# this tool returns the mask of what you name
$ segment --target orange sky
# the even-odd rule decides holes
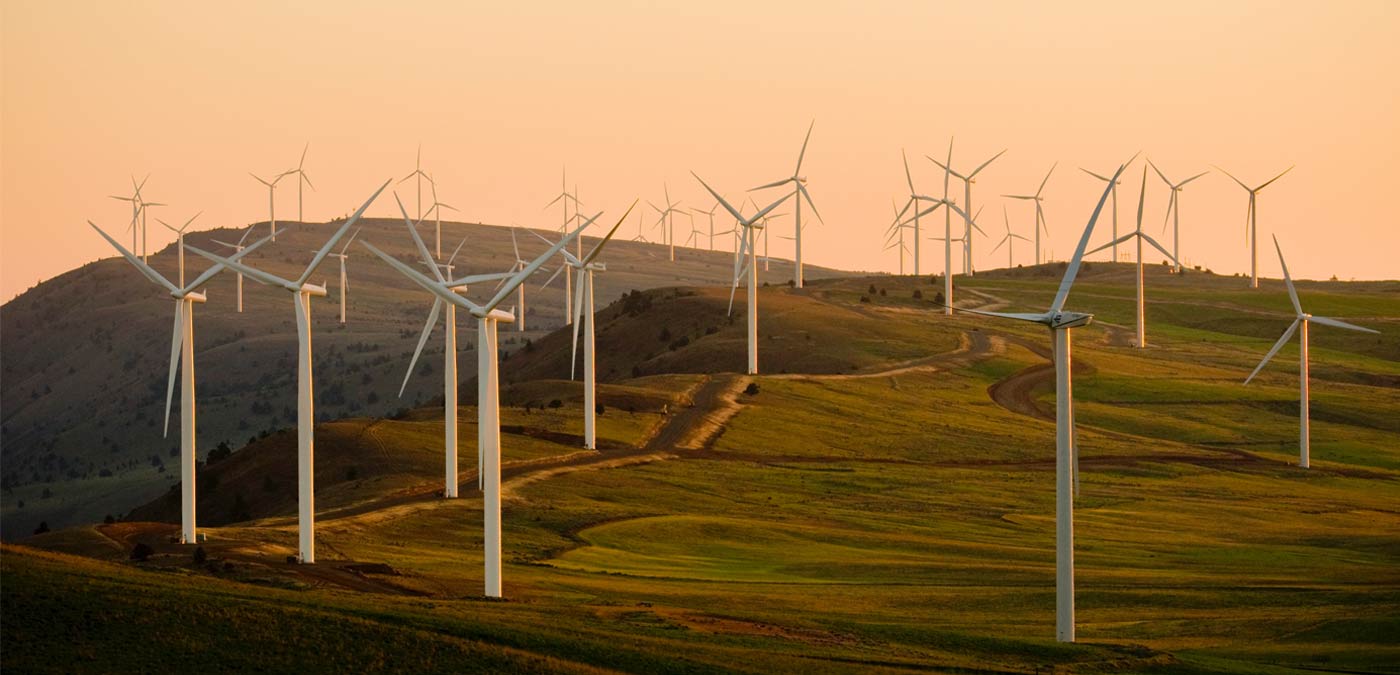
[[[686,205],[708,206],[689,169],[730,195],[789,173],[808,121],[817,120],[804,172],[826,223],[807,229],[807,261],[846,268],[894,270],[897,259],[880,248],[892,197],[905,193],[899,150],[907,147],[921,192],[941,191],[941,176],[922,155],[945,153],[949,135],[956,135],[955,168],[1010,149],[980,177],[975,199],[990,207],[981,220],[993,239],[978,242],[979,267],[1004,266],[1004,254],[988,255],[1002,229],[998,193],[1032,191],[1051,162],[1061,162],[1046,191],[1052,250],[1066,256],[1101,188],[1078,167],[1106,172],[1140,148],[1174,178],[1221,165],[1252,184],[1296,163],[1298,168],[1260,195],[1261,240],[1278,233],[1297,277],[1400,278],[1400,208],[1393,196],[1400,177],[1400,2],[1174,2],[1170,7],[1118,2],[1047,3],[747,2],[635,3],[307,3],[47,2],[3,0],[3,134],[0,138],[0,296],[7,300],[37,282],[113,251],[83,224],[91,218],[115,233],[125,229],[130,207],[106,197],[129,192],[129,175],[151,173],[146,192],[169,221],[204,211],[197,229],[266,219],[266,192],[246,174],[288,169],[310,141],[307,169],[319,190],[307,195],[308,220],[349,212],[383,180],[411,172],[415,146],[424,143],[424,168],[437,175],[441,197],[474,221],[553,225],[559,215],[540,209],[556,193],[563,164],[589,206],[620,211],[636,195],[660,203],[663,180]],[[1247,197],[1216,172],[1192,184],[1184,195],[1182,259],[1227,273],[1248,270],[1242,231]],[[1146,205],[1150,234],[1158,235],[1167,193],[1152,176]],[[1008,202],[1015,229],[1029,236],[1032,212],[1028,203]],[[1120,193],[1124,223],[1133,216],[1139,165]],[[924,271],[941,271],[941,251],[926,244]],[[294,214],[294,190],[279,190],[279,214]],[[1260,249],[1263,274],[1279,276],[1272,250]],[[153,247],[173,239],[152,221]],[[385,198],[370,213],[390,216],[394,200]]]

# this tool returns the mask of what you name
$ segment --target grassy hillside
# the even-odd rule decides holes
[[[250,668],[341,670],[351,662],[402,670],[453,668],[468,653],[495,668],[595,668],[633,672],[1048,672],[1231,673],[1400,672],[1400,426],[1393,411],[1400,410],[1400,284],[1306,284],[1300,289],[1305,308],[1384,331],[1361,339],[1320,326],[1313,334],[1313,470],[1296,468],[1296,347],[1290,347],[1248,388],[1240,383],[1291,318],[1287,297],[1273,284],[1249,293],[1237,278],[1154,273],[1149,280],[1148,350],[1125,347],[1132,316],[1128,266],[1093,263],[1069,300],[1072,308],[1099,312],[1100,322],[1075,332],[1075,385],[1084,488],[1075,503],[1079,644],[1054,643],[1054,442],[1052,373],[1043,366],[1049,338],[1041,327],[936,312],[929,278],[831,279],[800,291],[772,286],[762,293],[763,376],[723,373],[743,352],[723,316],[728,294],[706,289],[658,289],[600,314],[600,373],[607,371],[599,452],[580,452],[577,386],[559,379],[568,362],[566,334],[547,335],[503,363],[516,378],[503,391],[505,602],[482,601],[481,498],[472,485],[475,409],[461,407],[463,499],[439,500],[441,409],[425,405],[392,420],[345,419],[318,427],[318,564],[288,565],[296,530],[289,493],[259,497],[250,521],[226,513],[234,490],[254,493],[265,476],[292,480],[290,439],[271,435],[216,464],[204,564],[168,539],[175,526],[128,521],[36,536],[4,550],[4,630],[11,636],[79,634],[78,649],[42,640],[5,640],[5,662],[63,670],[95,669],[87,659],[123,648],[135,629],[152,638],[105,669],[180,668],[196,650]],[[1049,266],[958,277],[959,303],[1015,310],[1047,305],[1060,275]],[[274,629],[288,631],[288,644],[343,645],[343,661],[307,663],[289,648],[260,649]],[[173,510],[158,500],[139,512],[173,523]],[[145,563],[126,561],[137,542],[155,551]],[[230,625],[247,637],[236,643],[215,633]]]
[[[173,306],[168,297],[121,258],[106,258],[42,283],[0,308],[0,331],[5,337],[0,358],[0,446],[5,469],[0,507],[0,534],[9,539],[27,534],[42,520],[54,527],[119,515],[167,490],[178,472],[178,392],[169,437],[161,436]],[[441,327],[429,343],[419,370],[400,399],[399,388],[431,301],[426,293],[356,244],[350,250],[348,324],[340,326],[337,261],[327,260],[312,281],[327,282],[329,297],[312,300],[317,418],[324,421],[350,417],[383,417],[441,395]],[[224,441],[237,448],[258,435],[292,426],[295,420],[295,325],[289,294],[244,279],[245,312],[235,313],[235,275],[224,273],[207,284],[208,302],[196,308],[195,329],[200,457]],[[732,254],[679,248],[676,263],[667,262],[664,246],[618,240],[603,254],[610,271],[598,276],[596,299],[602,307],[631,289],[727,283],[732,275]],[[467,237],[455,271],[459,275],[506,270],[515,260],[509,229],[460,223],[443,223],[445,254]],[[526,332],[505,329],[500,338],[501,350],[515,353],[564,323],[563,277],[543,292],[539,289],[553,269],[540,271],[526,286]],[[250,255],[250,263],[279,275],[297,277],[336,224],[292,223],[280,240]],[[411,263],[417,260],[401,220],[364,220],[359,237]],[[459,373],[465,382],[474,376],[474,324],[464,315],[459,318]],[[188,244],[221,252],[211,240],[237,241],[238,231],[219,229],[190,234]],[[177,274],[174,244],[151,256],[151,265],[172,279]],[[535,256],[547,246],[529,232],[520,232],[521,255]],[[776,259],[763,281],[784,284],[792,266]],[[188,255],[189,279],[206,267],[204,259]],[[808,267],[810,276],[819,278],[836,272]],[[490,296],[491,287],[473,289],[471,297]]]

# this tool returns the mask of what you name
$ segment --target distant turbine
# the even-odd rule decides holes
[[[668,245],[669,255],[669,260],[675,262],[674,223],[674,213],[685,213],[678,207],[680,201],[672,202],[669,197],[669,187],[663,184],[666,208],[659,207],[648,201],[647,203],[650,207],[658,212],[658,218],[656,226],[660,226],[663,231],[664,243]]]
[[[768,206],[756,212],[752,217],[746,218],[697,175],[691,172],[697,179],[724,208],[737,220],[743,235],[735,260],[735,271],[728,311],[732,314],[734,292],[737,288],[741,278],[745,280],[747,288],[748,309],[747,324],[747,340],[748,348],[746,372],[751,375],[758,373],[757,302],[756,234],[758,229],[763,229],[762,219],[794,194],[787,193]]]
[[[435,220],[435,252],[437,261],[442,259],[442,250],[441,209],[445,208],[452,211],[459,211],[455,207],[439,201],[436,192],[436,181],[429,177],[431,195],[433,203],[429,207],[428,213],[434,216]]]
[[[252,232],[255,226],[250,225],[236,243],[229,243],[214,239],[213,242],[232,249],[235,252],[243,251],[245,247],[243,243]],[[242,273],[238,272],[236,276],[236,302],[237,312],[243,313],[243,283],[244,277]],[[181,255],[183,258],[183,246],[181,246]]]
[[[1299,372],[1300,399],[1299,462],[1302,468],[1310,468],[1310,396],[1309,373],[1309,324],[1314,323],[1375,334],[1380,332],[1335,319],[1310,315],[1304,312],[1290,276],[1279,245],[1275,235],[1274,240],[1290,299],[1295,310],[1295,319],[1256,368],[1245,381],[1246,386],[1291,337],[1297,331],[1300,337]]]
[[[1003,238],[992,251],[994,254],[1004,243],[1008,249],[1008,269],[1014,268],[1014,253],[1013,255],[1014,240],[1018,239],[1029,242],[1028,238],[1013,233],[1009,225],[1009,219],[1004,205],[1003,209],[1004,215],[1004,221],[1006,229],[1006,234]]]
[[[1199,173],[1178,183],[1173,184],[1149,159],[1148,163],[1169,188],[1171,192],[1167,216],[1173,220],[1173,257],[1176,262],[1175,270],[1179,275],[1183,269],[1180,262],[1179,249],[1179,214],[1181,189],[1187,184],[1207,174],[1209,171]],[[1167,221],[1164,217],[1163,230],[1165,231]]]
[[[250,173],[248,174],[267,187],[269,191],[269,222],[272,241],[275,241],[276,230],[275,207],[275,189],[278,182],[284,177],[293,172],[288,171],[277,174],[272,177],[271,181],[263,179],[255,174]]]
[[[339,322],[342,326],[346,324],[346,315],[348,284],[347,270],[346,269],[348,254],[347,252],[351,244],[359,232],[358,228],[346,241],[339,253],[330,253],[329,256],[337,258],[339,262],[340,305],[339,314]]]
[[[644,233],[643,214],[639,210],[637,219],[638,231],[637,235],[633,237],[632,242],[651,243],[645,238]]]
[[[140,218],[141,208],[140,187],[144,186],[149,177],[144,178],[138,186],[133,175],[132,180],[133,186],[133,196],[127,197],[113,195],[109,195],[109,198],[131,203],[132,209],[132,214],[128,229],[132,234],[132,245],[131,249],[134,253],[139,250],[138,238],[140,233]]]
[[[565,233],[573,220],[569,215],[569,201],[574,202],[575,218],[578,218],[578,210],[581,205],[578,201],[576,196],[568,192],[567,183],[567,173],[565,168],[561,174],[561,192],[543,207],[547,209],[555,203],[562,202],[563,212],[563,217],[560,228],[561,235]],[[565,268],[565,324],[571,324],[573,315],[572,302],[573,293],[572,288],[572,271]]]
[[[1127,164],[1120,166],[1102,195],[1087,224],[1050,308],[1044,313],[1008,313],[966,309],[960,311],[996,317],[1039,323],[1048,327],[1053,335],[1056,379],[1056,550],[1056,640],[1063,642],[1075,642],[1074,587],[1073,485],[1077,462],[1072,391],[1070,330],[1092,323],[1093,314],[1064,311],[1063,307],[1079,269],[1098,217],[1111,191],[1113,181],[1117,181]]]
[[[431,292],[444,302],[467,310],[478,319],[478,449],[483,461],[479,473],[483,485],[485,596],[502,597],[501,568],[501,476],[497,323],[514,321],[513,314],[495,308],[519,285],[581,232],[580,228],[567,234],[555,245],[520,271],[509,277],[492,298],[483,305],[476,304],[459,295],[442,281],[426,276],[365,241],[361,244],[415,283]]]
[[[565,264],[574,267],[578,272],[579,282],[574,303],[576,314],[572,323],[573,329],[570,379],[575,378],[580,323],[586,320],[587,329],[584,335],[584,445],[586,449],[596,450],[596,367],[594,289],[593,279],[595,272],[606,271],[606,264],[594,260],[637,204],[635,199],[632,204],[603,239],[582,260],[562,248],[558,251],[565,259]]]
[[[525,317],[527,312],[526,305],[525,288],[525,284],[521,283],[517,288],[518,297],[517,302],[519,308],[516,321],[518,332],[524,332],[526,329],[526,321]],[[515,263],[511,271],[517,272],[523,269],[529,263],[521,257],[516,234],[516,228],[511,228],[511,234]]]
[[[288,174],[296,174],[298,178],[298,222],[304,222],[303,209],[303,185],[308,186],[315,190],[314,186],[304,170],[304,163],[309,145],[309,141],[304,147],[296,169],[288,172]]]
[[[1034,234],[1035,250],[1035,264],[1039,265],[1042,261],[1041,250],[1041,235],[1042,229],[1048,236],[1048,228],[1043,213],[1043,200],[1042,193],[1047,182],[1057,165],[1056,161],[1047,173],[1034,195],[1001,195],[1005,197],[1023,200],[1033,200],[1035,204],[1036,225]]]
[[[964,207],[965,211],[970,213],[973,209],[972,194],[972,186],[976,181],[977,174],[1006,152],[1005,148],[977,167],[971,172],[965,176],[951,169],[951,164],[946,165],[930,156],[925,157],[945,170],[945,174],[951,174],[964,182],[965,188],[965,200]],[[972,229],[976,228],[980,232],[973,220],[965,219],[964,225],[963,242],[964,255],[963,266],[967,276],[973,276],[975,272],[973,261]],[[984,231],[982,236],[987,236]]]
[[[709,250],[714,251],[715,249],[714,242],[716,234],[724,235],[733,230],[716,232],[714,221],[714,215],[720,206],[717,201],[708,211],[703,210],[693,207],[691,209],[694,213],[708,216],[709,226],[708,232]]]
[[[945,205],[948,209],[945,213],[945,237],[937,238],[945,243],[944,310],[945,315],[952,315],[954,302],[953,296],[952,247],[953,242],[962,240],[951,235],[951,216],[954,211],[962,216],[966,222],[970,222],[975,229],[982,231],[976,224],[976,218],[957,206],[955,202],[947,198],[951,172],[945,169],[944,195],[942,199],[919,195],[910,198],[932,203],[927,209],[920,210],[916,209],[912,221],[916,228],[916,251],[918,246],[917,237],[917,224],[920,217],[931,214]],[[943,166],[951,165],[951,160],[953,143],[951,138],[947,161]]]
[[[456,305],[444,302],[436,296],[403,380],[399,394],[402,399],[408,381],[416,369],[416,363],[437,322],[438,314],[445,309],[444,320],[445,331],[443,380],[444,384],[444,498],[457,498],[459,494],[458,465],[458,401]],[[451,262],[440,265],[434,262],[417,231],[416,224],[410,221],[400,201],[399,207],[405,223],[423,263],[433,271],[433,277],[454,292],[464,292],[469,284],[503,280],[511,277],[514,271],[474,275],[457,279],[453,277]],[[445,278],[436,269],[441,266],[449,271]],[[480,479],[481,457],[478,453],[478,475]],[[452,259],[457,255],[455,250]]]
[[[1119,262],[1119,257],[1117,253],[1117,240],[1119,239],[1117,189],[1120,182],[1111,182],[1112,234],[1114,243],[1111,247],[1111,262]],[[1083,172],[1101,181],[1107,182],[1111,179],[1107,177],[1080,167]]]
[[[1257,259],[1257,195],[1260,191],[1286,174],[1293,168],[1292,166],[1268,181],[1254,188],[1249,187],[1233,175],[1217,166],[1215,168],[1228,176],[1248,192],[1249,197],[1245,231],[1246,241],[1250,248],[1251,288],[1258,288]]]
[[[193,329],[194,303],[203,303],[206,299],[205,295],[195,291],[225,267],[221,264],[213,265],[187,286],[177,286],[161,275],[89,220],[90,225],[149,280],[166,289],[175,300],[175,310],[167,385],[166,408],[163,436],[167,435],[176,369],[179,364],[181,375],[181,509],[181,543],[189,544],[197,542],[196,511],[196,470],[197,466]],[[266,238],[249,245],[231,257],[236,260],[266,243]]]
[[[422,180],[426,178],[431,182],[431,177],[421,169],[421,144],[419,144],[416,155],[415,164],[415,170],[399,181],[400,184],[412,178],[417,178],[416,182],[417,202],[417,215],[415,220],[419,222],[423,219],[422,198],[421,190]]]
[[[1136,299],[1137,303],[1136,322],[1136,347],[1145,349],[1145,310],[1143,244],[1145,240],[1175,263],[1176,257],[1143,231],[1142,224],[1145,196],[1145,187],[1148,168],[1144,166],[1138,206],[1136,226],[1134,231],[1113,240],[1109,243],[1089,251],[1090,254],[1112,247],[1132,239],[1136,239],[1137,264],[1136,269]]]
[[[901,152],[908,185],[910,191],[908,199],[905,204],[900,210],[896,220],[903,218],[912,205],[914,209],[914,214],[911,220],[913,227],[913,274],[916,276],[920,275],[920,264],[921,260],[920,251],[920,215],[919,201],[925,201],[941,203],[943,200],[936,199],[922,195],[915,189],[906,156],[903,150]]]
[[[299,479],[298,502],[298,559],[301,563],[310,564],[315,562],[314,522],[315,518],[314,491],[314,411],[312,369],[310,298],[314,296],[324,297],[327,293],[325,287],[312,285],[308,281],[336,244],[355,224],[374,200],[389,185],[387,180],[325,243],[297,280],[288,280],[191,246],[190,250],[215,262],[237,270],[263,284],[279,287],[293,294],[298,336],[298,475]]]
[[[795,222],[793,239],[795,244],[794,288],[800,288],[804,287],[804,280],[802,250],[802,203],[805,199],[820,222],[822,220],[805,186],[806,178],[801,175],[801,166],[814,124],[813,120],[805,138],[793,173],[790,177],[750,189],[753,191],[782,186],[791,183],[795,200]]]
[[[199,212],[187,220],[181,227],[177,228],[170,225],[161,219],[157,219],[160,224],[173,232],[177,233],[178,269],[178,285],[184,287],[185,272],[184,255],[184,235],[186,230],[190,225],[203,212]]]

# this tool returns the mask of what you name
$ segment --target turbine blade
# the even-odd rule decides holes
[[[1004,149],[995,155],[981,164],[972,172],[967,177],[969,180],[975,177],[979,172],[985,168],[995,160],[1004,154],[1008,150]]]
[[[301,285],[307,281],[325,258],[332,248],[358,220],[384,189],[388,187],[390,181],[386,180],[362,205],[325,243],[297,281],[297,285]]]
[[[565,269],[565,265],[561,265],[549,278],[545,283],[540,286],[540,290],[543,290],[551,284]]]
[[[580,263],[585,266],[595,259],[604,247],[611,239],[620,226],[637,205],[638,200],[634,200],[627,210],[607,234]]]
[[[369,241],[363,241],[362,245],[416,284],[445,301],[466,309],[474,314],[482,313],[483,308],[453,292],[445,286],[436,282],[409,266],[401,262],[374,246]]]
[[[798,183],[798,189],[803,197],[811,208],[818,221],[825,223],[811,198],[809,193],[803,184]]]
[[[1291,166],[1290,167],[1268,181],[1256,188],[1255,188],[1254,192],[1258,192],[1291,171],[1295,167]]]
[[[1143,239],[1169,259],[1173,264],[1180,265],[1180,262],[1168,251],[1160,244],[1149,235],[1142,233],[1140,235]]]
[[[706,183],[693,170],[691,173],[720,204],[735,218],[741,222],[746,222],[741,213],[737,210],[726,200],[722,197]]]
[[[140,258],[128,251],[92,221],[88,221],[89,225],[113,246],[125,259],[136,267],[141,274],[153,282],[167,289],[173,294],[178,294],[181,290],[148,265],[140,260]]]
[[[1179,188],[1209,173],[1209,171],[1203,171],[1183,181],[1174,187]]]
[[[1045,324],[1049,322],[1051,318],[1050,313],[1013,313],[995,312],[966,308],[961,308],[953,307],[954,311],[975,314],[992,317],[1010,319]]]
[[[1295,319],[1282,336],[1274,345],[1244,382],[1247,386],[1269,361],[1293,335],[1302,319]]]
[[[1128,233],[1098,247],[1086,252],[1086,255],[1095,253],[1111,247],[1116,244],[1120,244],[1129,241],[1136,233]]]
[[[189,251],[241,273],[265,285],[278,286],[295,291],[302,285],[254,268],[230,258],[219,256],[190,245],[186,243],[185,248]],[[245,248],[244,252],[250,250]]]
[[[1149,157],[1146,162],[1161,179],[1165,183],[1171,188],[1175,188],[1170,181],[1150,159]]]
[[[1102,181],[1107,181],[1111,179],[1091,171],[1080,166],[1080,170]]]
[[[481,307],[488,312],[493,309],[531,275],[548,261],[554,255],[579,236],[588,223],[587,223],[567,234],[559,241],[507,280],[490,301]],[[598,217],[596,214],[589,222]]]
[[[1248,191],[1253,192],[1248,186],[1232,174],[1220,167],[1216,165],[1212,165],[1215,169],[1220,171],[1233,180],[1238,184],[1244,189]]]
[[[1097,220],[1103,207],[1109,196],[1113,186],[1126,168],[1126,164],[1120,166],[1113,176],[1113,180],[1108,183],[1089,220],[1081,237],[1073,257],[1070,262],[1050,310],[1051,313],[1057,313],[1062,310],[1075,278],[1082,264],[1083,257]]]
[[[417,232],[415,224],[408,216],[402,202],[395,192],[395,200],[401,212],[402,217],[423,263],[432,270],[434,276],[439,283],[445,283],[445,280],[423,241]]]
[[[226,268],[221,264],[216,264],[207,269],[180,291],[186,293],[198,288]],[[270,241],[274,235],[271,234],[248,245],[228,256],[228,260],[237,261],[251,253]],[[286,229],[279,229],[277,233],[285,233]],[[185,249],[190,250],[188,244]]]
[[[435,297],[426,322],[419,339],[402,382],[399,397],[403,396],[407,384],[416,367],[416,363],[427,341],[435,326],[438,315],[442,306],[442,301]]]
[[[800,170],[815,122],[815,120],[812,120],[801,148],[794,173],[794,178],[800,174]]]
[[[576,368],[576,361],[579,336],[579,325],[582,319],[583,311],[583,295],[584,283],[583,276],[588,272],[580,267],[578,283],[574,284],[574,296],[573,303],[574,315],[572,323],[571,358],[570,380],[574,379]]]
[[[1035,194],[1039,197],[1050,177],[1057,166],[1058,162],[1055,162],[1047,173]]]
[[[1381,333],[1375,330],[1363,327],[1333,318],[1314,316],[1309,318],[1309,321],[1335,327],[1351,330],[1375,334]]]
[[[1276,234],[1273,238],[1279,258],[1290,299],[1295,309],[1296,314],[1300,316],[1303,314],[1299,299],[1289,273]]]
[[[172,333],[166,400],[166,407],[163,431],[163,437],[168,437],[168,429],[172,403],[174,385],[181,354],[181,349],[183,338],[183,315],[184,301],[176,301],[176,308],[174,316],[174,327]]]
[[[780,186],[787,183],[793,179],[787,178],[782,180],[766,184],[752,188],[748,191],[756,191]]]

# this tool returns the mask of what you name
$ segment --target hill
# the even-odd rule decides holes
[[[44,282],[0,308],[0,369],[0,459],[5,466],[0,532],[6,539],[25,535],[43,520],[53,528],[120,514],[164,492],[176,480],[178,439],[161,435],[172,307],[167,297],[121,258],[106,258]],[[431,301],[427,294],[357,245],[350,248],[348,323],[340,326],[336,260],[327,260],[314,280],[328,280],[329,297],[312,300],[317,418],[326,421],[348,417],[383,417],[441,394],[433,376],[441,369],[441,328],[401,400],[397,393]],[[291,426],[295,418],[295,326],[287,294],[245,279],[243,314],[234,312],[235,276],[225,272],[206,285],[209,302],[196,308],[195,329],[200,457],[224,442],[237,448],[257,436]],[[732,254],[680,248],[673,264],[659,245],[617,239],[603,254],[610,270],[598,277],[596,296],[600,306],[630,290],[679,285],[726,285],[732,276]],[[508,228],[444,222],[445,254],[466,238],[455,272],[460,275],[506,270],[516,259]],[[540,291],[550,272],[541,271],[527,284],[527,332],[502,331],[501,350],[514,353],[563,324],[563,279]],[[250,255],[250,262],[273,273],[296,277],[335,224],[284,223],[290,230],[275,243]],[[359,237],[405,260],[417,260],[401,219],[363,220]],[[461,318],[459,372],[464,380],[474,375],[471,321]],[[219,251],[213,240],[235,241],[240,233],[220,228],[188,235],[189,245]],[[153,255],[150,264],[173,279],[177,257],[173,244]],[[784,283],[792,265],[776,260],[759,277],[769,283]],[[547,246],[524,230],[518,236],[522,255],[535,256]],[[205,267],[200,257],[187,255],[190,277]],[[842,273],[808,266],[813,279]],[[175,404],[170,425],[178,430],[179,405]],[[585,247],[598,241],[584,236]]]

